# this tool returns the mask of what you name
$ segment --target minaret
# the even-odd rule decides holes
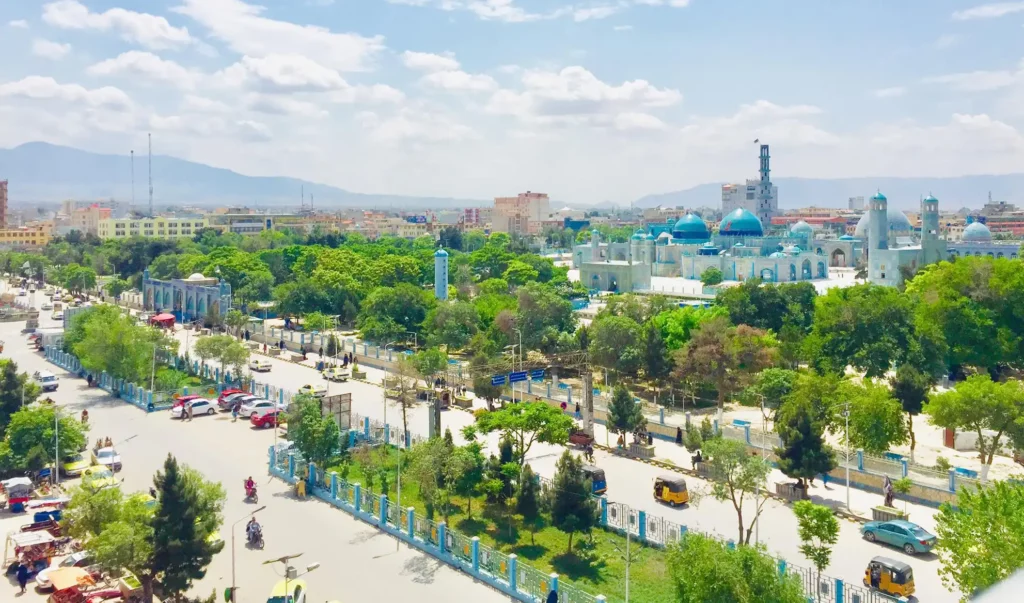
[[[922,200],[921,215],[921,240],[922,256],[921,260],[922,266],[940,262],[945,254],[943,241],[939,239],[939,219],[938,200],[930,194]]]
[[[760,180],[758,186],[756,214],[762,224],[763,229],[767,232],[771,224],[771,218],[777,214],[778,206],[778,202],[773,192],[773,186],[770,179],[770,162],[769,145],[763,143],[760,147],[760,157],[759,155],[760,166],[759,170],[760,176]]]
[[[449,254],[443,249],[439,249],[434,255],[435,261],[435,273],[434,278],[435,296],[438,300],[445,301],[448,299],[448,288],[449,278],[448,274],[449,264]]]
[[[888,232],[887,199],[881,192],[877,192],[871,199],[870,203],[869,216],[868,248],[871,250],[879,249],[883,250],[888,248]]]
[[[600,247],[600,233],[597,229],[593,229],[591,233],[591,262],[598,262],[600,258],[599,245]]]

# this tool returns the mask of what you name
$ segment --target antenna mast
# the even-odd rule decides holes
[[[135,187],[134,164],[134,150],[130,150],[131,158],[131,204],[133,209],[135,204]]]
[[[152,171],[152,156],[151,133],[148,133],[148,152],[149,186],[149,213],[150,217],[154,217],[153,206],[153,194]]]

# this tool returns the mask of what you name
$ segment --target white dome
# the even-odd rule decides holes
[[[195,281],[206,280],[206,278],[203,274],[199,273],[193,273],[185,280],[191,281]]]
[[[903,235],[909,234],[913,232],[913,227],[904,213],[893,208],[888,208],[887,213],[888,231],[892,233]],[[856,226],[855,231],[855,237],[866,240],[868,235],[868,227],[870,223],[870,212],[865,212]]]
[[[990,230],[985,224],[978,222],[973,222],[964,229],[962,237],[963,241],[968,242],[990,243],[992,239],[992,234]]]

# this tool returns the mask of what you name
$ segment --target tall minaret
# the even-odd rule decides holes
[[[756,214],[762,224],[763,229],[767,232],[771,224],[771,218],[778,213],[778,201],[773,191],[773,187],[770,177],[770,162],[769,145],[763,143],[760,147],[760,166],[759,170],[760,176],[760,180],[758,185]]]
[[[921,264],[926,265],[936,263],[942,260],[945,254],[944,243],[939,237],[939,219],[938,200],[930,194],[922,200],[921,215],[921,243],[922,253]]]
[[[448,288],[449,278],[448,274],[449,268],[449,254],[443,249],[439,249],[434,255],[435,261],[435,273],[434,278],[435,296],[438,300],[445,301],[448,299]]]
[[[868,246],[869,250],[880,249],[888,249],[888,233],[887,198],[881,192],[877,192],[870,200]]]

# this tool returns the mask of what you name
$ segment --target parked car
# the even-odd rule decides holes
[[[56,311],[52,313],[51,318],[54,320],[63,320],[64,315],[62,311]]]
[[[299,393],[321,397],[325,396],[327,394],[328,388],[326,384],[305,384],[298,389]]]
[[[90,491],[95,492],[106,488],[117,487],[119,482],[110,469],[105,467],[94,466],[85,469],[82,474],[82,487]]]
[[[109,468],[116,472],[121,470],[122,465],[120,456],[113,447],[106,447],[94,450],[91,453],[92,464],[99,466],[104,466]]]
[[[243,404],[240,410],[241,416],[250,418],[262,416],[268,413],[283,410],[278,405],[271,401],[260,399]]]
[[[51,303],[47,302],[43,302],[39,308],[43,311],[48,311],[53,310],[53,306]]]
[[[208,415],[214,415],[217,411],[216,406],[214,402],[205,398],[197,398],[188,401],[180,406],[171,407],[171,417],[181,419],[186,415],[186,406],[191,407],[193,416]]]
[[[77,453],[64,460],[61,467],[61,473],[66,477],[77,477],[82,475],[83,471],[92,465],[91,459],[82,453]]]
[[[33,375],[33,381],[45,392],[49,392],[56,391],[58,387],[58,378],[51,372],[44,370],[40,371],[36,371]]]
[[[248,366],[251,371],[258,372],[269,372],[271,369],[271,364],[268,360],[260,358],[252,358],[249,363]]]
[[[261,415],[255,412],[252,413],[250,420],[252,425],[259,428],[276,427],[279,421],[284,421],[284,412],[278,409],[273,409]]]
[[[896,520],[887,522],[873,521],[865,523],[861,528],[861,532],[865,539],[871,542],[879,542],[891,545],[901,549],[906,553],[910,555],[929,552],[934,548],[937,538],[920,526],[911,522],[902,520]]]
[[[91,564],[91,554],[87,551],[80,551],[71,554],[61,561],[53,563],[50,567],[43,570],[38,573],[35,580],[37,588],[41,590],[50,590],[53,586],[49,579],[49,575],[51,571],[61,568],[74,567],[84,568]]]
[[[181,407],[185,404],[193,400],[204,398],[200,395],[189,395],[187,396],[183,396],[176,398],[172,406],[172,411],[174,407],[175,408]]]
[[[240,403],[243,407],[248,403],[265,399],[262,397],[247,393],[241,393],[243,394],[229,396],[225,398],[223,402],[218,401],[218,405],[225,410],[230,410],[235,403]]]
[[[218,397],[218,403],[222,403],[231,396],[240,395],[244,395],[249,393],[243,390],[234,388],[229,388],[223,390]]]
[[[349,369],[341,367],[331,367],[324,370],[322,374],[324,378],[330,381],[343,382],[348,380],[351,376],[351,372]]]

